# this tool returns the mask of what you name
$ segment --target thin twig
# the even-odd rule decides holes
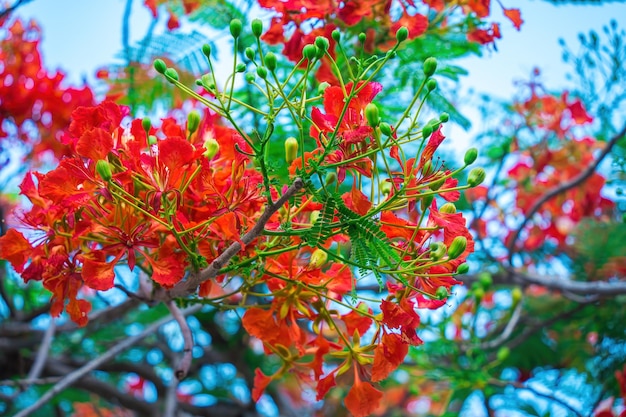
[[[580,281],[576,281],[560,278],[556,278],[509,270],[510,275],[516,282],[539,285],[549,289],[556,290],[566,293],[572,294],[589,296],[593,295],[598,296],[614,296],[626,294],[626,281],[620,281],[611,282],[605,281],[590,281],[584,282]],[[589,299],[584,302],[590,302],[595,300]],[[582,300],[575,300],[582,303]]]
[[[7,16],[14,11],[20,6],[28,3],[33,0],[17,0],[12,6],[8,7],[0,12],[0,20]]]
[[[35,380],[40,376],[43,369],[49,353],[51,344],[56,330],[56,322],[54,317],[50,317],[50,322],[44,333],[43,339],[38,351],[34,362],[30,370],[26,380],[26,385],[24,389],[27,389],[32,383]]]
[[[190,276],[188,280],[176,284],[169,292],[169,297],[174,298],[183,297],[195,292],[199,285],[204,282],[217,276],[219,272],[223,267],[227,266],[233,256],[235,256],[242,248],[241,242],[235,241],[206,268],[197,274]],[[244,245],[248,244],[261,235],[267,223],[273,214],[277,211],[297,192],[304,187],[304,181],[300,178],[296,178],[292,184],[280,198],[272,204],[268,205],[253,228],[241,237],[241,241]]]
[[[521,316],[522,307],[522,303],[518,302],[511,317],[503,331],[499,336],[493,339],[483,343],[479,344],[479,349],[492,349],[498,347],[506,342],[506,341],[510,336],[517,325]]]
[[[534,214],[538,212],[541,206],[556,196],[566,191],[579,185],[588,179],[595,171],[604,158],[610,153],[612,149],[619,140],[626,135],[626,125],[621,131],[611,138],[595,160],[583,171],[578,175],[570,180],[564,182],[545,193],[542,197],[535,201],[526,214],[520,225],[517,227],[512,236],[507,247],[509,253],[508,258],[509,265],[511,264],[514,253],[515,244],[525,226],[530,220]]]
[[[179,308],[174,301],[170,301],[166,304],[171,314],[179,325],[184,341],[183,354],[176,368],[175,373],[176,378],[180,381],[184,379],[187,375],[192,361],[193,339],[192,334],[186,319]]]
[[[28,378],[24,379],[10,380],[0,380],[0,386],[14,386],[18,387],[22,389],[28,385],[32,386],[33,385],[43,385],[52,384],[56,383],[63,378],[59,376],[53,376],[55,377],[36,378],[38,379],[29,380]]]
[[[176,412],[178,400],[177,402],[177,390],[179,382],[179,379],[172,379],[166,393],[165,403],[165,407],[163,417],[174,417]]]
[[[127,338],[120,342],[105,353],[72,372],[62,379],[43,395],[34,403],[17,414],[13,417],[25,417],[29,415],[40,408],[48,402],[56,395],[66,388],[79,380],[90,372],[140,341],[144,338],[154,333],[161,326],[171,321],[172,317],[167,316],[144,329],[141,333]],[[181,312],[184,315],[193,314],[201,309],[202,305],[198,305],[187,308]]]

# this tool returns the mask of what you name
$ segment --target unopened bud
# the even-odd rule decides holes
[[[317,94],[321,95],[322,93],[323,95],[324,91],[331,85],[327,82],[324,82],[320,83],[317,90]]]
[[[315,210],[310,213],[310,218],[309,222],[312,224],[314,224],[319,218],[321,214],[320,210]]]
[[[179,76],[177,72],[174,68],[167,68],[164,73],[166,79],[172,83],[179,80]]]
[[[456,236],[453,240],[448,249],[448,257],[451,259],[455,259],[462,255],[466,249],[467,245],[467,238],[463,236]]]
[[[238,38],[240,35],[242,31],[242,24],[241,20],[237,19],[233,19],[230,23],[230,32],[233,37],[234,38]]]
[[[379,114],[379,110],[376,104],[372,103],[368,103],[365,109],[365,115],[368,122],[369,126],[374,127],[378,126],[380,121]]]
[[[432,91],[436,89],[437,87],[437,82],[435,79],[431,78],[432,79],[428,79],[426,83],[426,88],[427,86],[428,91]]]
[[[423,65],[423,70],[426,77],[430,77],[435,73],[437,66],[437,62],[436,58],[432,57],[428,57],[425,61]]]
[[[441,287],[438,287],[435,294],[435,298],[439,300],[442,300],[448,298],[449,294],[449,292],[447,288],[443,286],[439,286]]]
[[[367,38],[367,35],[365,33],[361,32],[358,36],[358,39],[361,44],[364,44]]]
[[[96,161],[96,171],[102,179],[106,182],[107,182],[111,181],[112,177],[112,173],[111,168],[109,162],[103,159]]]
[[[210,59],[210,57],[212,49],[210,45],[211,44],[204,44],[202,47],[202,51],[205,56],[206,57]]]
[[[316,55],[316,52],[315,45],[311,44],[307,44],[309,45],[305,45],[302,51],[303,55],[303,57],[311,61],[315,59]]]
[[[449,114],[447,112],[443,112],[440,116],[439,118],[441,122],[441,123],[445,123],[449,121]]]
[[[478,154],[478,150],[475,148],[471,148],[466,151],[464,158],[464,163],[467,167],[468,166],[475,162],[477,158]]]
[[[407,28],[404,26],[400,28],[399,28],[396,33],[396,38],[398,42],[399,43],[405,41],[408,37],[409,32]]]
[[[481,286],[486,290],[490,288],[493,284],[493,279],[490,273],[486,272],[482,272],[478,277],[478,280]]]
[[[148,143],[149,145],[153,145],[157,143],[158,140],[156,136],[153,135],[149,135],[148,138]]]
[[[243,73],[246,69],[246,65],[243,63],[238,63],[236,67],[236,72],[239,73]]]
[[[475,187],[481,184],[485,180],[486,174],[485,170],[482,168],[475,168],[470,171],[470,172],[468,176],[468,185],[471,187]]]
[[[156,59],[153,64],[156,71],[161,74],[164,74],[167,68],[167,67],[164,61],[160,59]]]
[[[317,269],[324,265],[327,262],[328,258],[328,254],[324,251],[318,248],[311,255],[310,260],[308,266],[309,269]]]
[[[380,132],[387,136],[391,136],[392,134],[391,126],[387,123],[386,122],[382,122],[379,124]]]
[[[521,300],[523,295],[521,289],[518,287],[516,287],[511,290],[511,296],[513,305],[516,306]]]
[[[187,129],[190,134],[196,132],[199,126],[201,118],[199,112],[195,110],[193,110],[188,114],[187,123]]]
[[[427,139],[432,134],[433,130],[431,126],[427,124],[422,129],[422,134],[424,139]]]
[[[392,189],[392,185],[390,182],[386,181],[380,183],[380,189],[383,194],[384,195],[388,195],[390,194]]]
[[[340,31],[337,29],[336,29],[332,31],[331,36],[335,42],[339,42],[340,38]]]
[[[325,185],[328,186],[336,182],[337,180],[337,176],[336,172],[332,171],[326,174],[325,181]]]
[[[250,47],[246,47],[244,51],[244,54],[248,60],[254,60],[255,56],[255,50]]]
[[[255,74],[251,72],[247,72],[244,77],[247,83],[251,84],[252,83],[255,81]]]
[[[432,161],[431,160],[427,160],[424,164],[422,168],[422,175],[425,177],[430,175],[433,171]]]
[[[435,242],[430,245],[430,258],[435,261],[442,259],[445,254],[447,249],[444,243],[440,242]]]
[[[424,211],[430,207],[434,199],[434,195],[433,194],[429,194],[427,195],[422,197],[420,203],[421,210]]]
[[[203,154],[209,161],[213,159],[217,154],[219,151],[220,147],[218,141],[213,138],[209,138],[204,141],[204,147],[206,150]]]
[[[263,23],[261,19],[256,18],[252,20],[251,25],[251,29],[254,36],[258,38],[261,36],[263,29]]]
[[[147,133],[145,134],[148,135],[151,128],[151,120],[148,118],[146,117],[142,119],[142,126],[143,130]]]
[[[510,354],[510,348],[506,346],[502,346],[497,352],[497,354],[496,356],[498,361],[501,362],[502,362],[508,358]]]
[[[268,72],[267,73],[267,68],[260,66],[256,68],[256,71],[257,75],[262,79],[266,79]]]
[[[270,51],[269,53],[268,51],[264,58],[265,62],[265,65],[270,72],[274,71],[276,69],[277,65],[277,59],[276,55],[272,52]]]
[[[448,202],[447,202],[440,207],[439,211],[440,213],[453,214],[457,211],[455,206],[454,203]]]
[[[285,150],[285,159],[287,164],[291,164],[297,157],[299,143],[297,139],[293,137],[290,137],[285,140],[284,144]]]
[[[444,179],[446,178],[441,178],[439,179],[438,179],[429,183],[428,185],[430,190],[435,191],[439,190],[444,184],[446,180]]]
[[[329,42],[327,38],[322,36],[318,36],[315,40],[315,44],[318,48],[324,52],[326,52],[328,50],[329,46]]]
[[[466,263],[462,263],[464,264],[459,265],[457,269],[457,274],[463,275],[468,273],[470,268],[468,264]]]

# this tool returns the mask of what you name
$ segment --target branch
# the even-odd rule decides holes
[[[141,333],[126,339],[111,348],[107,352],[67,375],[41,397],[33,404],[14,416],[17,417],[25,417],[29,415],[40,408],[48,402],[57,394],[76,382],[87,374],[101,365],[153,333],[161,326],[171,321],[171,317],[167,316],[144,329]],[[184,315],[193,314],[201,309],[202,305],[198,305],[187,308],[181,312]]]
[[[169,297],[174,298],[183,297],[195,292],[200,284],[210,279],[215,278],[223,267],[227,266],[231,258],[237,254],[242,248],[241,242],[234,242],[206,268],[198,273],[191,276],[186,281],[177,283],[169,292]],[[276,212],[297,192],[304,187],[304,181],[300,178],[296,178],[292,184],[280,198],[272,204],[268,205],[253,228],[242,237],[241,241],[245,246],[261,235],[267,223],[270,219],[272,215]]]
[[[495,338],[489,341],[480,344],[478,349],[492,349],[500,346],[505,343],[510,336],[517,325],[521,317],[522,306],[523,302],[518,302],[512,315],[506,326],[501,334]]]
[[[40,376],[48,356],[53,338],[55,333],[56,325],[55,319],[51,316],[50,322],[45,332],[34,362],[28,374],[26,382],[26,390],[32,383],[35,380]]]
[[[18,8],[19,6],[24,5],[28,3],[33,0],[17,0],[12,6],[8,7],[0,12],[0,20],[1,20],[6,16],[7,16]]]
[[[546,288],[576,295],[595,296],[614,296],[626,294],[626,281],[621,281],[610,282],[604,281],[585,281],[587,282],[576,281],[560,278],[556,278],[534,274],[525,273],[509,270],[509,274],[516,282],[528,285],[533,284],[542,286]]]
[[[515,244],[518,239],[520,234],[526,225],[530,220],[539,210],[541,206],[556,196],[566,191],[579,185],[588,179],[595,171],[604,158],[609,154],[612,149],[620,139],[626,135],[626,125],[621,131],[611,138],[595,160],[583,171],[578,175],[570,180],[563,183],[553,188],[547,192],[540,198],[534,202],[534,203],[526,214],[522,222],[514,232],[507,248],[509,253],[508,258],[509,265],[511,263],[514,252]]]
[[[182,381],[187,375],[192,361],[193,339],[191,331],[187,322],[181,311],[174,301],[169,301],[166,305],[172,315],[179,325],[184,340],[183,355],[175,371],[175,375],[178,381]],[[171,385],[176,385],[173,381]]]

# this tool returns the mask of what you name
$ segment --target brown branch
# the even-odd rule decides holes
[[[45,365],[55,333],[56,325],[55,319],[51,316],[50,322],[44,334],[42,342],[38,350],[33,364],[28,374],[26,382],[26,390],[32,383],[35,380],[40,376]]]
[[[222,268],[228,265],[232,257],[236,255],[243,247],[240,242],[234,242],[206,268],[198,273],[191,276],[185,281],[177,284],[168,292],[170,298],[174,298],[183,297],[195,292],[199,285],[204,282],[217,276]],[[293,196],[304,186],[304,181],[300,178],[296,178],[292,184],[280,198],[275,203],[268,205],[253,228],[241,237],[241,241],[245,245],[249,244],[261,234],[272,215],[276,212]]]
[[[25,417],[37,410],[48,402],[56,395],[82,378],[90,372],[140,341],[144,338],[154,333],[161,326],[171,321],[171,317],[167,316],[145,328],[142,332],[134,336],[128,338],[115,345],[105,353],[67,375],[43,395],[34,403],[14,416],[17,417]],[[182,311],[183,315],[193,314],[201,309],[202,305],[197,305],[188,308]]]
[[[170,301],[166,304],[171,314],[179,325],[184,341],[183,354],[181,359],[175,370],[175,375],[178,381],[182,381],[187,375],[192,361],[193,339],[192,334],[186,319],[179,308],[174,301]]]
[[[626,294],[626,281],[616,281],[612,282],[604,281],[574,281],[562,278],[556,278],[528,273],[523,273],[516,271],[510,270],[509,273],[513,281],[519,283],[527,285],[533,284],[542,286],[546,288],[576,295],[591,296],[614,296]]]
[[[541,206],[556,196],[564,192],[581,184],[589,178],[595,171],[604,158],[608,155],[619,140],[626,135],[626,125],[621,131],[611,138],[595,160],[583,171],[580,174],[568,181],[564,182],[548,191],[531,206],[521,223],[514,232],[507,248],[509,253],[508,258],[509,265],[511,264],[514,251],[515,245],[523,229],[530,220],[539,210]]]
[[[13,5],[8,7],[0,12],[0,20],[1,20],[6,16],[13,12],[19,7],[28,3],[33,0],[17,0]]]

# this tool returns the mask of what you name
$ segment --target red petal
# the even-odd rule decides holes
[[[183,139],[178,137],[172,137],[158,142],[159,154],[159,160],[172,171],[178,171],[192,160],[194,152],[194,148],[190,143]]]
[[[107,131],[101,128],[94,128],[82,134],[76,144],[76,152],[80,155],[88,158],[94,161],[105,159],[110,151],[113,149],[113,138]]]
[[[104,291],[110,289],[114,286],[114,280],[115,276],[114,269],[115,264],[96,259],[84,258],[82,271],[81,275],[86,285],[92,289]]]
[[[521,14],[519,9],[504,9],[503,11],[505,16],[510,19],[513,24],[517,30],[520,30],[523,21],[521,18]]]
[[[0,237],[0,258],[9,261],[17,273],[21,273],[24,269],[24,265],[28,260],[33,250],[33,248],[25,237],[19,232],[13,229],[9,229],[4,236]]]
[[[379,406],[383,395],[382,392],[376,389],[368,382],[355,381],[355,383],[348,393],[345,399],[345,407],[352,413],[354,417],[364,417],[373,413]]]
[[[271,377],[267,376],[258,368],[256,368],[252,393],[252,400],[257,402],[265,390],[268,384],[272,381]]]
[[[376,382],[384,379],[402,363],[408,352],[408,344],[404,343],[399,335],[394,333],[383,334],[381,342],[377,346],[374,352],[374,359],[372,369],[372,381]]]

